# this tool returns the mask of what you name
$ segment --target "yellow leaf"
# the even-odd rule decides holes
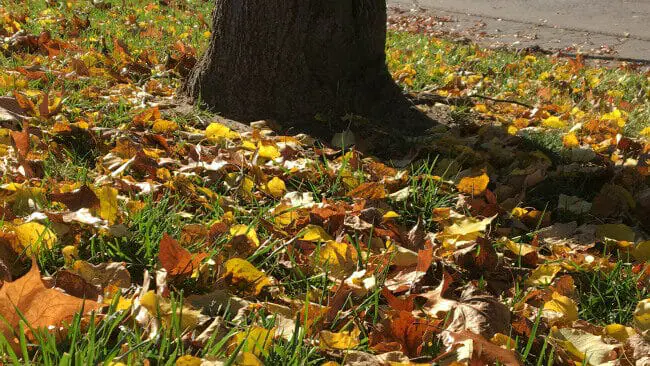
[[[634,320],[635,324],[641,332],[646,332],[644,331],[650,330],[650,298],[639,301],[637,305],[634,314]]]
[[[228,283],[232,286],[240,289],[241,291],[255,295],[259,295],[263,288],[273,284],[273,280],[244,259],[238,258],[231,258],[224,265],[225,270],[224,277]]]
[[[473,217],[466,217],[456,220],[452,225],[445,228],[444,230],[444,234],[449,235],[466,235],[474,233],[481,232],[485,231],[489,225],[493,220],[497,216],[492,216],[494,217],[486,218],[481,220]]]
[[[173,322],[180,318],[180,327],[181,331],[193,330],[204,318],[199,311],[191,309],[185,306],[173,306],[168,299],[163,298],[155,293],[154,291],[148,291],[140,298],[140,305],[147,309],[148,312],[159,317],[162,323],[165,327],[169,327],[173,325]]]
[[[176,361],[176,366],[200,366],[202,363],[202,359],[191,355],[180,356]]]
[[[64,263],[68,266],[72,265],[75,260],[79,258],[79,254],[77,246],[69,245],[62,248],[62,254],[64,258]]]
[[[557,273],[561,270],[562,266],[555,264],[544,264],[539,266],[533,271],[525,282],[528,286],[538,286],[547,285],[551,283]]]
[[[544,304],[543,309],[544,315],[553,323],[559,322],[566,323],[570,323],[578,319],[578,309],[576,303],[571,299],[554,291],[552,295],[552,299]]]
[[[551,128],[562,128],[566,127],[566,122],[562,121],[559,117],[555,116],[552,116],[547,118],[542,121],[543,126]]]
[[[284,181],[278,177],[274,177],[266,183],[265,187],[265,191],[273,196],[277,198],[282,198],[286,190],[286,186]]]
[[[273,343],[273,339],[277,328],[267,329],[257,326],[253,326],[245,330],[236,334],[233,339],[231,346],[235,350],[240,344],[245,343],[240,350],[243,352],[249,352],[256,356],[264,355],[264,356],[268,355],[269,350]]]
[[[400,215],[394,211],[391,211],[393,210],[387,212],[383,215],[383,219],[385,220],[389,220],[391,219],[400,217]]]
[[[250,352],[240,352],[235,359],[235,361],[234,365],[239,366],[264,366],[264,363],[254,354]]]
[[[640,135],[646,137],[650,137],[650,127],[647,127],[645,128],[639,132]]]
[[[304,229],[302,231],[301,238],[302,240],[316,242],[332,240],[333,239],[321,226],[315,225],[309,225]]]
[[[288,226],[298,219],[298,214],[295,208],[287,204],[281,203],[273,209],[273,218],[275,223],[280,226],[284,227]]]
[[[487,174],[483,173],[482,175],[476,176],[465,177],[461,179],[457,186],[457,188],[460,192],[472,195],[473,196],[479,196],[483,194],[487,188],[490,180]]]
[[[596,229],[596,237],[603,239],[609,239],[617,241],[624,241],[633,242],[635,237],[635,232],[628,226],[624,224],[601,224]]]
[[[644,241],[637,244],[632,252],[633,256],[639,261],[643,262],[648,261],[650,260],[650,240],[646,240],[648,241]]]
[[[517,243],[511,240],[507,239],[506,240],[505,245],[510,251],[519,256],[525,256],[533,253],[537,253],[538,249],[535,247],[529,244],[521,243]]]
[[[170,133],[176,131],[179,127],[177,123],[172,121],[160,119],[159,119],[155,121],[154,122],[152,128],[153,132],[158,133]]]
[[[247,225],[239,224],[240,225],[235,225],[230,228],[230,233],[231,237],[239,236],[241,235],[245,236],[253,243],[254,243],[256,247],[259,247],[260,243],[256,233],[255,229]]]
[[[321,349],[340,350],[348,350],[354,348],[359,345],[359,340],[360,330],[357,328],[355,328],[351,331],[345,331],[336,333],[324,330],[319,333],[320,345]]]
[[[99,216],[103,219],[107,220],[109,224],[113,224],[117,218],[118,210],[118,204],[117,197],[118,193],[117,189],[113,188],[109,186],[104,186],[95,192],[100,202],[100,209]]]
[[[260,157],[272,160],[282,155],[280,153],[276,146],[270,145],[263,145],[262,143],[258,143],[258,154]]]
[[[12,243],[15,250],[20,253],[24,250],[29,257],[36,254],[43,248],[52,248],[57,240],[56,234],[43,225],[37,222],[29,222],[17,226],[13,229],[16,236],[16,241]]]
[[[624,127],[626,123],[627,115],[627,113],[616,108],[612,111],[612,112],[604,114],[601,118],[603,120],[616,122],[617,126],[620,127]]]
[[[508,336],[504,334],[500,333],[496,333],[490,340],[490,342],[499,346],[506,349],[513,350],[516,348],[517,344],[515,340]]]
[[[206,138],[211,142],[219,142],[225,139],[235,139],[240,137],[239,133],[233,131],[225,125],[218,123],[211,123],[206,129],[205,134]]]
[[[495,216],[481,220],[473,217],[466,217],[455,219],[453,224],[444,228],[439,238],[443,243],[444,246],[448,248],[465,244],[478,238],[484,236],[484,232],[496,215]]]
[[[636,333],[633,328],[627,327],[623,325],[613,323],[615,324],[610,324],[604,327],[604,334],[609,336],[619,341],[624,343],[631,336],[635,335]]]
[[[622,344],[608,344],[604,342],[601,336],[592,334],[580,329],[564,328],[552,327],[551,336],[559,342],[561,346],[579,360],[582,364],[589,365],[608,365],[616,359],[616,353],[611,351],[622,347]]]
[[[357,263],[358,256],[356,250],[350,245],[346,243],[342,243],[331,240],[329,240],[319,249],[317,256],[317,262],[320,267],[325,269],[326,267],[333,274],[338,277],[343,276],[345,277],[355,270]]]
[[[569,148],[577,147],[579,146],[579,142],[575,133],[571,132],[563,136],[563,143],[564,147]]]

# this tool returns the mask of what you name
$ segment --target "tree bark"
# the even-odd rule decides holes
[[[208,48],[181,89],[184,94],[229,118],[247,121],[262,119],[274,119],[286,127],[313,123],[317,114],[328,117],[331,122],[349,113],[374,118],[386,114],[398,104],[402,110],[406,105],[400,89],[392,80],[385,63],[386,20],[386,0],[215,0],[216,4],[212,17],[213,30]]]

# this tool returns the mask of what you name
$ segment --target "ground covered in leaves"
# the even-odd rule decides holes
[[[361,137],[343,132],[328,146],[305,136],[277,136],[263,121],[241,130],[204,111],[178,108],[173,95],[211,34],[206,18],[212,4],[198,0],[156,1],[10,1],[0,9],[0,213],[0,364],[167,364],[188,365],[326,364],[375,365],[415,364],[650,365],[650,169],[650,77],[625,64],[609,69],[585,66],[582,60],[489,51],[427,35],[427,19],[391,18],[387,54],[392,72],[421,110],[440,119],[428,135],[413,140],[412,149],[384,163],[341,144],[365,145]]]

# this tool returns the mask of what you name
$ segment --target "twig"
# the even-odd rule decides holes
[[[534,107],[530,105],[516,100],[510,99],[500,99],[482,95],[472,95],[467,97],[471,98],[475,98],[484,99],[499,103],[509,103],[518,105],[529,108],[529,109],[533,109]]]
[[[419,94],[409,98],[416,104],[429,104],[440,103],[458,106],[473,106],[476,104],[470,99],[475,98],[489,100],[498,103],[509,103],[519,105],[533,110],[534,106],[512,99],[500,99],[478,94],[461,97],[444,97],[439,95],[428,93],[419,93]]]

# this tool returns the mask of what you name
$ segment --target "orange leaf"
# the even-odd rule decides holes
[[[160,243],[159,254],[159,259],[163,268],[165,268],[170,276],[189,275],[199,268],[200,262],[208,256],[204,253],[191,254],[187,249],[180,246],[178,242],[165,233]]]
[[[472,195],[473,196],[478,196],[483,195],[489,183],[489,179],[488,174],[484,173],[478,176],[471,176],[462,178],[458,184],[457,188],[460,192]]]
[[[3,335],[9,339],[13,339],[13,332],[17,330],[21,317],[18,312],[24,317],[30,327],[37,329],[47,328],[51,326],[59,326],[72,320],[75,314],[82,310],[87,311],[96,310],[104,306],[94,301],[77,298],[54,289],[47,288],[42,280],[37,266],[34,261],[29,272],[24,276],[13,282],[7,282],[0,289],[0,317],[5,320],[0,322],[0,329]]]
[[[23,124],[23,128],[21,132],[15,131],[10,131],[12,141],[17,153],[19,159],[25,159],[30,150],[30,141],[28,128],[29,128],[27,120]]]
[[[361,184],[353,190],[348,193],[347,196],[350,197],[366,199],[371,200],[382,199],[386,197],[387,195],[384,185],[382,183],[374,182],[367,182]]]

